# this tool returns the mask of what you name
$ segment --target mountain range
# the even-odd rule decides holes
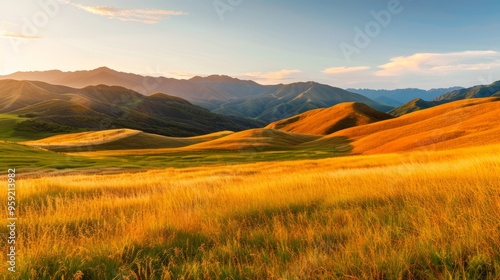
[[[448,92],[436,97],[429,101],[419,98],[412,100],[407,103],[388,111],[388,113],[394,116],[399,116],[424,109],[425,109],[451,102],[466,99],[477,98],[492,97],[496,97],[500,96],[500,80],[489,85],[480,85],[468,88],[464,88],[458,89]]]
[[[253,81],[247,81],[221,75],[213,75],[206,77],[194,77],[188,80],[183,80],[161,77],[144,76],[116,71],[105,67],[101,67],[90,71],[65,72],[57,70],[34,72],[18,72],[4,76],[0,76],[0,79],[8,79],[38,81],[75,88],[81,88],[103,84],[112,86],[114,85],[128,88],[145,95],[149,95],[160,92],[185,99],[192,103],[203,107],[216,113],[251,118],[266,122],[270,122],[289,117],[312,109],[329,107],[344,102],[357,102],[364,103],[378,110],[387,111],[394,107],[371,100],[362,95],[346,91],[339,88],[313,82],[272,85],[261,85]]]
[[[358,89],[350,88],[345,90],[363,95],[380,103],[395,107],[397,107],[417,98],[420,98],[426,100],[431,100],[448,92],[456,90],[463,89],[462,87],[452,87],[448,88],[440,88],[427,90],[412,88],[389,90]]]
[[[24,117],[29,119],[17,124],[16,130],[37,131],[68,132],[82,130],[100,130],[114,128],[122,128],[139,129],[146,132],[171,136],[191,136],[227,130],[238,131],[263,126],[263,122],[236,116],[224,116],[195,105],[181,98],[159,93],[146,96],[132,90],[117,86],[100,85],[96,86],[89,86],[79,89],[63,86],[59,86],[37,81],[0,80],[0,113],[8,113]]]
[[[417,89],[387,90],[354,90],[376,98],[377,102],[365,96],[338,88],[314,82],[300,82],[289,84],[265,85],[221,75],[213,75],[206,77],[194,77],[188,80],[179,80],[170,78],[145,76],[115,71],[104,66],[90,71],[63,72],[58,70],[37,72],[20,72],[0,77],[0,113],[11,113],[28,119],[15,125],[17,130],[34,131],[71,132],[117,128],[125,128],[168,136],[193,136],[227,130],[238,131],[266,126],[270,129],[279,129],[285,132],[325,135],[350,127],[379,121],[463,99],[500,96],[500,81],[489,85],[464,88],[435,89],[427,91]],[[395,108],[384,104],[396,104],[417,94],[421,96]],[[429,102],[420,97],[435,97]],[[159,89],[166,93],[154,92]]]

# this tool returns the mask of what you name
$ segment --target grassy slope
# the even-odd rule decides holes
[[[16,142],[40,139],[51,136],[57,133],[45,132],[39,132],[35,133],[31,131],[19,131],[14,129],[18,123],[28,120],[28,118],[24,118],[9,114],[0,114],[0,140],[4,140]]]
[[[265,127],[282,131],[318,135],[327,135],[337,131],[351,127],[363,125],[393,118],[392,116],[378,111],[362,103],[346,102],[329,108],[312,110],[287,119],[274,122]]]
[[[29,169],[60,169],[85,167],[90,168],[97,167],[97,161],[89,158],[62,154],[40,149],[38,149],[10,142],[0,142],[0,149],[2,156],[0,159],[0,166],[4,171],[8,168]]]
[[[498,114],[500,110],[500,98],[480,98],[463,100],[416,112],[393,119],[357,127],[349,128],[332,134],[306,144],[303,146],[310,146],[327,145],[341,136],[350,139],[354,154],[369,154],[395,152],[424,149],[445,149],[492,144],[497,143],[500,138],[500,128],[498,124]]]
[[[177,169],[153,170],[139,173],[93,176],[64,176],[21,180],[18,185],[23,221],[18,247],[18,271],[12,279],[70,279],[77,275],[97,279],[125,278],[156,279],[321,279],[343,278],[354,279],[498,279],[500,275],[500,210],[500,145],[450,151],[362,156],[320,160]],[[3,253],[0,258],[1,269],[5,271],[6,257]],[[0,199],[6,201],[6,192],[1,192]]]

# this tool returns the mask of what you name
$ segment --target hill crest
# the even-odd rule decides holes
[[[355,126],[363,125],[393,118],[392,116],[376,110],[362,103],[352,102],[346,102],[328,108],[311,110],[293,117],[271,123],[265,128],[276,129],[289,132],[317,135],[327,135],[343,129]]]

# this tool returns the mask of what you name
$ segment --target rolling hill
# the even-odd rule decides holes
[[[500,125],[498,121],[498,115],[500,111],[500,98],[495,97],[491,98],[481,98],[461,100],[420,111],[415,112],[396,118],[362,126],[349,128],[323,137],[317,140],[303,144],[306,147],[334,145],[339,138],[348,138],[354,154],[372,154],[402,152],[416,150],[436,150],[495,144],[500,142]]]
[[[193,136],[227,130],[238,131],[263,126],[262,122],[235,116],[225,116],[213,113],[201,107],[192,104],[184,99],[160,93],[146,96],[122,87],[101,85],[78,89],[38,82],[6,80],[0,80],[0,90],[4,94],[0,96],[1,112],[30,118],[17,124],[16,129],[20,131],[43,132],[73,132],[85,130],[103,130],[113,128],[126,128],[142,130],[146,132],[170,136]]]
[[[362,103],[346,102],[348,103],[342,103],[326,109],[314,109],[290,118],[274,122],[265,127],[267,128],[296,133],[319,135],[327,135],[343,129],[355,126],[363,125],[393,118],[392,116],[373,109],[370,107]]]
[[[21,142],[24,145],[55,151],[62,152],[93,154],[97,152],[101,155],[125,155],[174,153],[183,152],[222,151],[230,151],[234,152],[241,151],[283,151],[293,149],[297,145],[319,139],[321,136],[293,133],[270,129],[251,129],[239,132],[225,131],[192,137],[169,137],[146,133],[137,130],[123,129],[113,129],[104,131],[76,133],[58,135],[38,140]]]
[[[376,110],[370,111],[366,105],[351,103],[334,106],[334,114],[339,113],[339,108],[347,107],[347,112],[364,112],[360,120],[371,121],[377,118],[388,118],[379,121],[346,128],[324,136],[310,134],[317,133],[315,125],[303,126],[296,130],[304,133],[289,132],[271,128],[251,129],[235,133],[225,132],[190,138],[176,138],[160,136],[132,130],[110,130],[102,132],[57,136],[37,141],[24,142],[33,146],[59,151],[76,152],[82,155],[95,156],[149,155],[156,154],[189,153],[232,152],[253,152],[274,151],[288,153],[314,153],[320,151],[326,151],[332,154],[341,155],[396,153],[419,150],[442,150],[500,143],[500,127],[497,116],[500,111],[500,98],[479,98],[458,101],[411,113],[394,119]],[[307,122],[327,113],[329,109],[324,110],[316,110],[297,116],[299,120]],[[281,124],[289,125],[285,119]]]
[[[128,129],[114,129],[94,132],[85,132],[59,135],[46,138],[39,140],[22,142],[22,144],[35,147],[43,148],[54,151],[63,152],[82,152],[110,150],[149,149],[168,148],[177,148],[191,145],[212,140],[232,134],[234,132],[224,131],[200,136],[188,137],[170,137],[146,133],[141,131]]]
[[[144,76],[116,71],[105,67],[101,67],[90,71],[63,72],[58,70],[35,72],[18,72],[4,76],[0,76],[0,80],[9,79],[40,81],[52,84],[59,84],[75,88],[82,88],[103,84],[111,86],[115,85],[131,89],[146,96],[160,92],[179,97],[217,113],[257,119],[267,123],[299,114],[312,109],[329,107],[344,102],[359,102],[364,103],[378,110],[387,111],[393,107],[372,100],[364,96],[326,85],[311,82],[273,85],[261,85],[253,81],[242,80],[222,75],[213,75],[205,77],[196,76],[188,80],[180,80],[171,78]]]

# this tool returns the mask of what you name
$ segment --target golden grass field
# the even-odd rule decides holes
[[[160,169],[112,175],[83,175],[25,178],[18,181],[19,217],[18,273],[1,276],[7,279],[498,279],[500,275],[500,144],[449,151],[423,151],[314,160],[273,162],[178,169]],[[1,254],[1,271],[6,269],[5,254]],[[0,192],[0,200],[5,201],[6,192]]]

